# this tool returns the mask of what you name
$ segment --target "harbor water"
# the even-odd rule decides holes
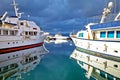
[[[51,43],[49,44],[44,45],[46,46],[46,47],[49,51],[49,53],[45,55],[44,56],[41,61],[36,67],[35,69],[25,74],[22,74],[22,78],[25,80],[39,80],[37,79],[42,80],[86,80],[84,73],[85,75],[85,71],[82,69],[80,67],[74,60],[70,59],[69,55],[71,54],[74,48],[73,46],[69,46],[69,43],[57,44]]]

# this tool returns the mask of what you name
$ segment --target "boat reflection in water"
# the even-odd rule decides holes
[[[88,51],[78,48],[76,48],[73,52],[70,57],[76,60],[77,60],[77,62],[81,67],[82,68],[86,70],[86,77],[90,80],[120,80],[120,58],[106,55],[102,54],[98,55],[97,53]]]
[[[36,48],[32,48],[28,49],[15,52],[5,54],[1,54],[0,57],[0,80],[18,79],[22,78],[21,74],[24,73],[29,72],[29,71],[34,69],[39,63],[43,55],[48,52],[45,47],[34,47]]]

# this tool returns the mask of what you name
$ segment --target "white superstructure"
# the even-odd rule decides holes
[[[35,22],[26,20],[21,20],[21,14],[23,13],[18,13],[17,3],[16,5],[15,0],[13,0],[13,5],[15,10],[15,14],[17,15],[13,16],[7,16],[7,12],[5,12],[3,16],[0,19],[0,54],[11,52],[18,51],[18,50],[22,50],[35,47],[42,46],[43,46],[44,40],[48,34],[48,33],[45,32],[40,29],[40,28]]]

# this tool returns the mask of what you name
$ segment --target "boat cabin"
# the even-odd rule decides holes
[[[120,40],[120,21],[116,21],[112,22],[108,22],[99,24],[92,25],[88,27],[90,27],[90,29],[86,29],[85,31],[80,31],[77,33],[77,37],[79,38],[95,40],[113,40],[117,41]]]

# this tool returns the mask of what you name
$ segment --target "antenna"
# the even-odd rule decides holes
[[[15,14],[18,18],[19,14],[18,16],[18,11],[19,9],[17,7],[18,4],[16,4],[15,0],[13,0],[13,4],[12,5],[14,6]]]
[[[24,12],[18,13],[19,8],[17,8],[18,3],[17,5],[15,1],[16,0],[13,0],[13,4],[12,5],[14,6],[15,14],[18,18],[21,18],[21,15],[25,13],[22,13]]]
[[[113,2],[109,2],[108,7],[106,9],[105,7],[103,13],[100,23],[103,23],[107,15],[110,13],[113,6]]]

